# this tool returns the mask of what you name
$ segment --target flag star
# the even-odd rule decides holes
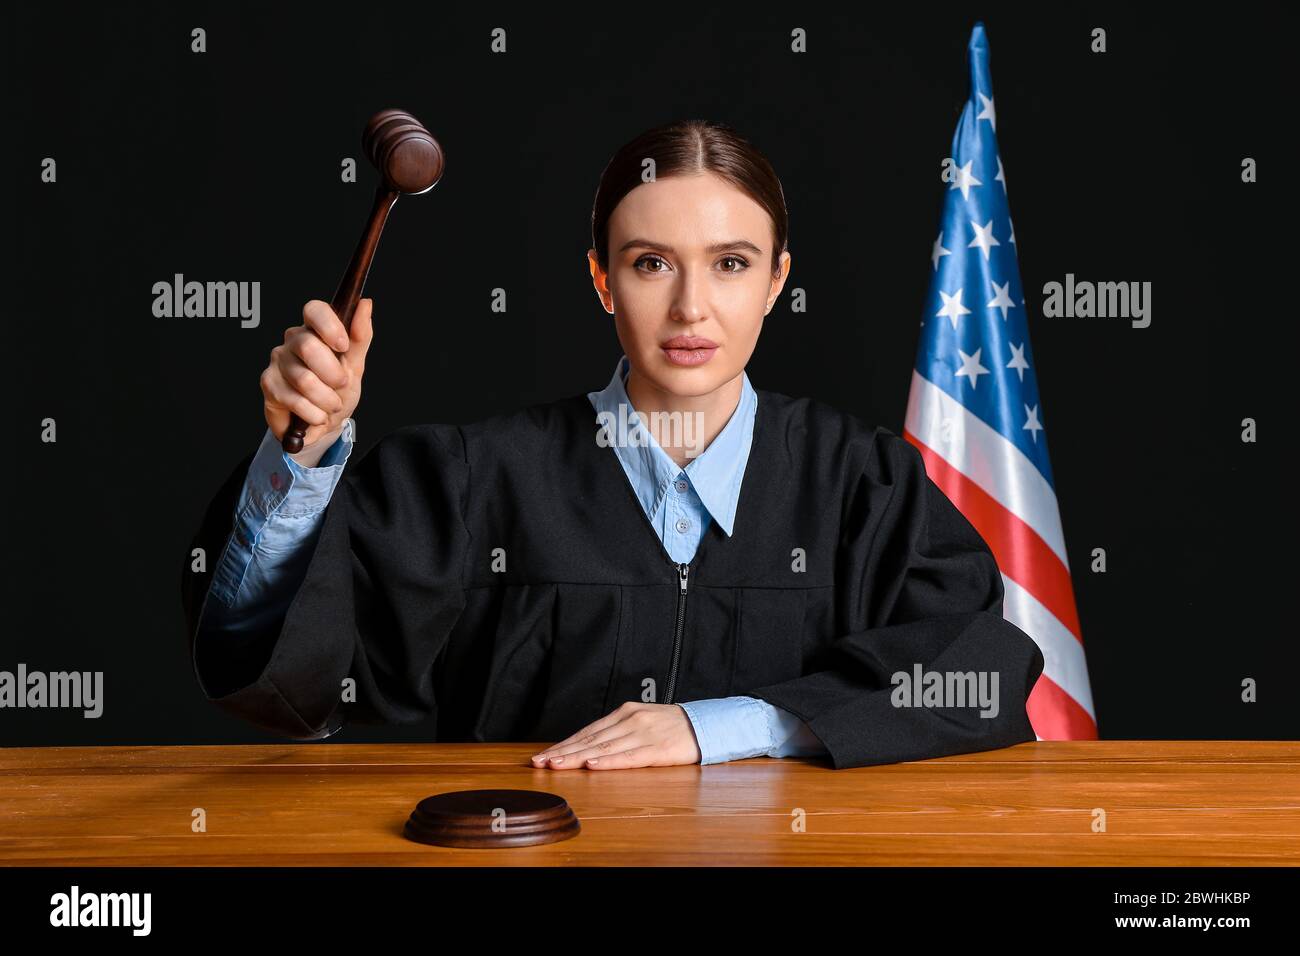
[[[1030,430],[1034,441],[1036,444],[1037,432],[1044,429],[1038,419],[1038,405],[1036,404],[1032,409],[1027,405],[1024,406],[1028,419],[1023,429]]]
[[[970,314],[971,310],[965,307],[961,301],[964,290],[960,288],[952,296],[940,291],[943,302],[942,308],[936,313],[936,317],[949,317],[956,332],[959,315]]]
[[[1007,309],[1015,307],[1014,303],[1010,297],[1009,293],[1010,281],[1000,287],[996,282],[992,282],[993,287],[996,291],[995,298],[987,303],[987,306],[991,308],[1000,308],[1002,311],[1002,317],[1005,321],[1007,317]]]
[[[979,374],[988,374],[990,370],[982,366],[979,361],[982,349],[977,349],[973,355],[967,355],[959,347],[958,351],[961,358],[961,366],[955,374],[959,377],[965,375],[969,377],[974,388],[977,384]]]
[[[994,103],[993,99],[977,92],[982,105],[981,112],[977,115],[976,119],[988,119],[994,131],[996,131],[996,121]]]
[[[971,171],[973,161],[969,161],[963,166],[958,168],[954,179],[949,190],[961,189],[964,200],[969,198],[969,187],[983,185],[982,181],[978,180]]]
[[[1019,376],[1020,382],[1023,383],[1023,378],[1024,372],[1029,366],[1024,356],[1024,352],[1025,344],[1019,346],[1011,345],[1013,356],[1012,361],[1008,363],[1006,367],[1017,371]]]
[[[968,244],[968,248],[977,246],[984,253],[986,261],[988,261],[990,247],[1002,244],[992,235],[992,224],[991,220],[982,227],[972,220],[971,225],[975,232],[975,238]]]
[[[951,255],[951,251],[942,247],[943,233],[941,232],[934,244],[932,251],[932,261],[935,271],[937,271],[939,259],[944,256]]]
[[[995,181],[1002,183],[1004,190],[1004,194],[1006,194],[1007,188],[1003,165],[999,155],[997,158],[998,167],[998,171],[995,177]]]
[[[1008,219],[1008,223],[1010,231],[1010,235],[1009,242],[1013,244],[1016,242],[1014,232],[1014,226],[1009,217]]]

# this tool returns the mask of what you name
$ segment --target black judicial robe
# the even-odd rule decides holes
[[[415,722],[435,715],[438,741],[558,741],[630,700],[669,703],[742,694],[766,700],[806,720],[838,769],[999,748],[1035,739],[1024,705],[1044,663],[1035,641],[1002,617],[1003,582],[986,542],[926,474],[919,452],[905,440],[823,403],[760,389],[753,440],[731,538],[711,522],[683,578],[640,507],[612,448],[598,444],[595,411],[584,393],[466,425],[432,424],[399,427],[348,464],[328,506],[302,583],[283,618],[248,639],[198,628],[216,557],[227,540],[251,454],[235,469],[208,508],[193,543],[210,555],[206,573],[185,572],[183,588],[194,668],[202,691],[221,708],[275,734],[304,740],[329,736],[346,723]],[[981,718],[979,707],[895,707],[891,674],[922,671],[998,672],[999,713]],[[355,678],[355,700],[340,701],[346,677]]]

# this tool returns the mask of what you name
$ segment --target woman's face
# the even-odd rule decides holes
[[[609,273],[601,272],[594,249],[588,254],[594,284],[607,311],[614,314],[618,338],[636,373],[658,388],[678,396],[704,396],[739,376],[749,361],[766,315],[782,289],[790,267],[790,253],[781,254],[779,276],[772,276],[773,227],[769,214],[749,196],[713,173],[673,176],[637,186],[614,208],[609,225]]]

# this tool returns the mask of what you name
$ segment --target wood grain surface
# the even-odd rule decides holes
[[[912,763],[838,770],[819,760],[761,758],[722,764],[613,771],[541,771],[527,765],[536,744],[175,746],[0,748],[0,865],[206,866],[618,865],[904,865],[1295,865],[1300,863],[1300,742],[1214,741],[1042,741],[1000,750]],[[481,788],[539,789],[563,795],[581,819],[582,834],[562,843],[509,849],[453,849],[417,844],[402,837],[402,825],[419,800],[436,792]],[[203,809],[207,832],[192,832],[195,808]],[[1095,809],[1105,810],[1105,832],[1094,832]]]

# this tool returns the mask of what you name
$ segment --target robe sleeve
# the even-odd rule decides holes
[[[885,429],[876,429],[861,474],[850,487],[844,503],[836,580],[850,619],[865,627],[838,637],[817,664],[830,666],[747,693],[798,715],[824,744],[835,768],[874,765],[1001,748],[1036,739],[1024,706],[1043,668],[1043,656],[1034,639],[1002,617],[1004,587],[993,553],[972,525],[927,474],[918,449]],[[915,675],[918,664],[922,672],[998,674],[997,715],[982,718],[980,706],[895,706],[895,674]]]
[[[203,606],[220,598],[210,593],[211,571],[193,572],[187,562],[182,590],[193,666],[202,691],[220,708],[274,734],[299,739],[318,739],[336,732],[346,720],[359,723],[408,723],[435,715],[433,667],[465,605],[464,572],[470,538],[464,521],[470,473],[462,433],[455,425],[419,425],[400,428],[383,437],[345,472],[328,504],[302,583],[282,616],[264,615],[250,633],[237,636],[204,625]],[[204,548],[211,569],[233,530],[235,508],[252,456],[238,466],[210,504],[190,548]],[[355,680],[355,700],[345,699],[345,677]]]

